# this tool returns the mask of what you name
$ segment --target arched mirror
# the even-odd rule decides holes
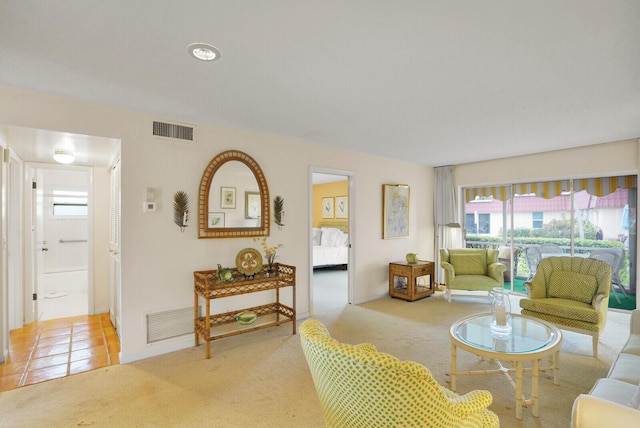
[[[268,236],[270,223],[269,196],[268,186],[264,175],[258,163],[251,157],[245,153],[233,150],[220,153],[212,159],[202,175],[199,192],[198,215],[198,238],[226,238]]]

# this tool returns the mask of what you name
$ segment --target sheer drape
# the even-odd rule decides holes
[[[442,248],[460,248],[462,245],[462,235],[458,216],[455,187],[454,184],[454,166],[443,166],[434,169],[434,216],[435,244],[434,253],[436,278],[436,282],[442,283],[443,273],[440,267],[440,261],[439,250]]]

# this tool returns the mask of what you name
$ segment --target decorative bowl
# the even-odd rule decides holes
[[[241,324],[246,325],[254,323],[257,318],[257,314],[253,312],[249,311],[243,311],[243,312],[236,314],[235,317],[236,321]]]
[[[409,253],[406,255],[406,259],[409,264],[417,264],[418,262],[418,255],[414,253]]]

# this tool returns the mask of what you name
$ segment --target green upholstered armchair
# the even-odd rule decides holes
[[[487,391],[476,390],[461,396],[439,385],[428,370],[418,363],[401,361],[390,355],[377,351],[373,344],[350,345],[341,343],[332,338],[323,324],[316,320],[310,319],[303,322],[300,328],[301,343],[321,405],[326,426],[330,428],[346,428],[357,427],[366,428],[389,427],[499,427],[498,416],[486,408],[492,403],[492,394]]]
[[[563,329],[580,333],[591,335],[593,342],[593,355],[596,359],[599,336],[605,327],[611,284],[611,268],[609,264],[600,260],[577,257],[550,257],[542,259],[538,265],[535,275],[531,281],[524,283],[528,290],[528,298],[520,300],[521,314],[528,316],[538,318],[551,323]]]
[[[447,297],[449,302],[451,302],[451,290],[457,290],[486,291],[490,292],[494,287],[504,287],[504,281],[503,272],[507,269],[504,264],[498,262],[499,250],[489,249],[440,249],[440,264],[444,271],[444,281],[447,291]]]

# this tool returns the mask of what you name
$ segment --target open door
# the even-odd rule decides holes
[[[91,188],[90,184],[91,172],[87,167],[44,167],[38,166],[32,168],[32,177],[36,177],[31,186],[32,218],[32,280],[33,286],[31,308],[33,321],[37,321],[91,314],[93,313],[93,296],[90,275],[92,259],[90,225],[92,224],[89,200]]]
[[[110,232],[109,244],[110,248],[109,253],[109,303],[110,320],[116,331],[120,338],[121,325],[120,272],[120,199],[121,192],[120,182],[120,162],[118,159],[110,171]]]
[[[311,244],[310,253],[311,267],[310,310],[312,314],[320,310],[325,310],[351,303],[353,298],[353,250],[354,234],[352,229],[353,203],[353,172],[312,167],[310,181],[310,226]]]

